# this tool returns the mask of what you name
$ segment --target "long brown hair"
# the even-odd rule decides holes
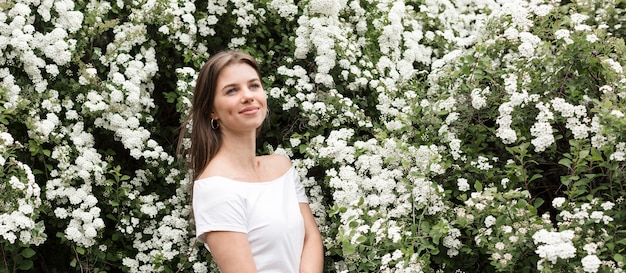
[[[250,65],[261,79],[259,67],[255,59],[248,54],[238,51],[231,50],[219,52],[210,58],[202,67],[197,77],[191,107],[188,115],[182,125],[178,141],[177,154],[185,160],[187,169],[191,169],[192,173],[192,180],[195,181],[218,151],[222,143],[222,135],[219,128],[215,129],[211,126],[211,114],[214,108],[214,101],[217,85],[218,78],[223,69],[231,64],[242,63]],[[184,141],[187,137],[188,133],[188,127],[191,123],[191,131],[190,136],[191,144],[187,152],[184,151]]]

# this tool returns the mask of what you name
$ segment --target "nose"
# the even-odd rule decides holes
[[[242,101],[245,103],[249,102],[254,100],[254,92],[248,88],[243,88],[242,93],[241,91],[242,97]]]

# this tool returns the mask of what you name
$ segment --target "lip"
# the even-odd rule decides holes
[[[260,107],[256,106],[248,106],[250,107],[246,107],[239,111],[240,114],[246,114],[250,115],[251,114],[255,114],[259,111]]]

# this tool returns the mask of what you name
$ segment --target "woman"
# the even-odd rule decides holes
[[[194,178],[192,200],[197,239],[205,244],[222,273],[269,272],[283,273],[304,272],[322,272],[323,262],[323,252],[322,239],[297,173],[289,158],[281,155],[256,156],[256,138],[268,113],[266,97],[257,63],[250,55],[235,50],[217,53],[205,63],[198,75],[190,113],[184,125],[192,124],[191,141],[189,157]],[[179,148],[183,138],[181,133]]]

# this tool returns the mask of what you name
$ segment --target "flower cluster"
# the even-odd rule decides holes
[[[556,230],[540,230],[533,235],[534,242],[537,246],[536,252],[541,258],[537,265],[538,269],[548,268],[553,269],[561,269],[568,268],[567,264],[574,259],[580,259],[581,268],[585,272],[622,272],[623,261],[614,262],[606,253],[610,253],[611,249],[610,243],[613,238],[612,234],[616,231],[613,223],[614,207],[623,205],[623,199],[616,204],[610,201],[602,202],[596,198],[587,203],[574,204],[562,197],[554,198],[552,203],[553,207],[560,211],[558,215],[559,222]]]
[[[558,259],[567,259],[575,257],[576,249],[573,245],[572,240],[574,237],[574,231],[568,230],[561,232],[552,232],[544,230],[538,230],[533,236],[534,243],[538,245],[536,252],[542,260],[537,264],[539,270],[543,270],[543,262],[546,261],[556,264]]]
[[[0,125],[0,177],[5,183],[0,187],[1,191],[0,212],[0,241],[4,241],[13,244],[17,241],[27,245],[40,245],[45,241],[46,237],[44,230],[43,222],[38,221],[39,214],[42,204],[39,185],[35,182],[35,178],[30,167],[22,162],[18,161],[13,155],[13,152],[21,147],[20,143],[14,140],[12,135],[5,131],[6,127]]]
[[[474,241],[477,245],[485,248],[490,255],[489,259],[492,265],[500,270],[506,271],[514,268],[521,258],[518,253],[524,253],[531,249],[529,236],[551,225],[549,220],[534,216],[532,212],[533,207],[519,197],[529,197],[529,192],[517,190],[509,190],[500,195],[497,188],[493,187],[480,191],[472,192],[471,196],[465,202],[465,207],[455,207],[457,218],[456,222],[462,227],[475,231]]]

